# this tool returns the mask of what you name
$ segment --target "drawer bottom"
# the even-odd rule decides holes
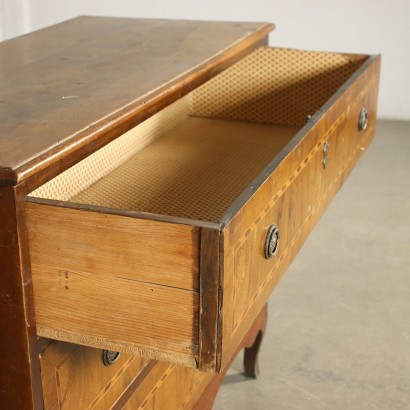
[[[136,210],[155,214],[217,222],[242,192],[297,133],[298,127],[287,125],[262,124],[187,116],[183,121],[120,166],[115,170],[72,198],[73,202],[127,210]]]

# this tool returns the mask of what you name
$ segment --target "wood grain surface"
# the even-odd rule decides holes
[[[124,410],[138,409],[142,410],[179,409],[211,410],[220,385],[230,365],[242,348],[248,348],[252,347],[257,339],[259,334],[264,332],[266,326],[267,314],[267,309],[264,307],[248,330],[243,339],[238,343],[237,348],[228,364],[221,373],[215,374],[165,363],[157,362],[143,380],[139,383],[134,392],[129,399],[124,405]]]
[[[226,69],[266,41],[273,24],[172,21],[83,17],[0,44],[0,214],[2,226],[0,232],[0,347],[5,354],[0,375],[0,407],[6,409],[76,408],[79,404],[93,408],[176,408],[210,408],[221,379],[239,348],[254,342],[263,321],[263,306],[318,219],[372,139],[375,127],[380,57],[347,56],[362,67],[303,125],[303,116],[300,130],[280,151],[236,199],[218,214],[217,223],[124,210],[39,200],[23,203],[27,194]],[[263,247],[267,228],[274,222],[282,231],[279,253],[270,260],[264,260]],[[101,362],[102,348],[124,352],[118,364],[105,368]],[[358,132],[358,114],[363,107],[370,113],[367,130]],[[323,143],[329,143],[328,162],[323,168]],[[38,336],[66,341],[51,342]]]
[[[115,277],[145,283],[150,283],[188,290],[199,291],[199,229],[192,226],[160,222],[97,212],[78,210],[27,202],[26,207],[32,266],[40,271],[47,270],[51,267],[57,271],[80,272],[85,274]]]
[[[340,187],[374,133],[379,59],[371,57],[324,107],[290,142],[283,151],[289,154],[278,164],[276,156],[246,194],[234,203],[220,242],[218,229],[167,223],[27,202],[28,225],[39,335],[99,347],[138,353],[151,357],[212,371],[221,371],[297,252],[335,192],[334,187]],[[271,224],[277,224],[281,231],[281,253],[269,262],[264,259],[263,250],[266,233]],[[363,134],[358,131],[358,117],[362,106],[366,107],[370,116],[369,126]],[[324,170],[322,149],[325,142],[330,142],[329,166]],[[64,314],[69,305],[72,317],[66,318]],[[105,306],[113,296],[109,311]],[[109,326],[104,324],[104,318],[109,320]],[[97,319],[98,326],[90,326]]]
[[[80,17],[58,25],[0,44],[0,82],[2,109],[0,113],[0,179],[3,183],[14,183],[36,174],[32,186],[38,185],[52,174],[56,174],[64,168],[97,149],[216,74],[264,41],[274,25],[262,23],[237,23],[149,20],[97,17]],[[54,166],[41,177],[38,172]]]
[[[112,408],[125,392],[140,375],[147,366],[151,368],[151,361],[141,357],[122,354],[116,363],[106,367],[102,360],[103,354],[102,350],[61,342],[54,342],[40,356],[44,397],[44,406],[45,410],[58,409],[73,409],[78,408],[81,402],[81,408],[106,410]]]
[[[15,408],[22,409],[40,408],[42,400],[39,365],[37,354],[38,343],[35,331],[35,321],[27,237],[24,216],[24,206],[21,186],[13,187],[0,186],[0,312],[0,348],[3,354],[1,362],[0,381],[0,408],[9,409]]]
[[[258,185],[250,198],[240,198],[247,203],[238,210],[228,222],[223,234],[223,319],[222,338],[223,342],[222,367],[228,362],[237,344],[242,338],[302,245],[304,241],[371,141],[375,132],[380,58],[372,57],[364,65],[329,102],[317,118],[301,130],[290,153],[270,171],[269,176]],[[264,259],[264,246],[267,230],[271,224],[277,225],[281,233],[280,247],[278,253],[270,260]],[[358,126],[359,114],[362,108],[366,108],[369,115],[369,124],[365,131],[359,133]],[[327,141],[330,147],[327,167],[323,168],[323,145]]]
[[[114,350],[145,355],[151,358],[162,359],[195,367],[198,353],[198,334],[199,294],[195,289],[199,281],[193,278],[198,272],[198,230],[193,227],[69,209],[27,203],[26,209],[38,334],[45,337]]]

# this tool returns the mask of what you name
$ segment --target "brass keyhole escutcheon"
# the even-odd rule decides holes
[[[265,242],[265,258],[268,259],[272,258],[277,252],[278,250],[280,239],[280,233],[279,228],[275,225],[271,225],[268,231]]]
[[[358,127],[359,131],[363,131],[367,128],[368,124],[368,113],[366,109],[361,109],[359,116],[359,118]]]
[[[325,141],[325,142],[322,149],[323,157],[322,161],[323,167],[325,170],[328,161],[329,151],[329,145],[328,141]]]
[[[109,350],[103,350],[103,362],[105,366],[109,366],[117,362],[120,356],[120,352],[113,351]]]

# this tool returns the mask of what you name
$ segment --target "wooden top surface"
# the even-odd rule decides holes
[[[223,64],[232,64],[244,51],[257,45],[273,28],[273,24],[153,20],[95,17],[80,17],[0,44],[0,183],[13,184],[21,181],[62,158],[66,154],[93,142],[92,136],[98,131],[111,127],[133,113],[150,110],[150,115],[161,108],[151,102],[163,100],[175,89],[185,87],[181,94],[189,92],[189,84],[201,75],[201,83],[224,68]]]

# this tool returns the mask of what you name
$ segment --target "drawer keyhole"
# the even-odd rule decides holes
[[[275,225],[271,225],[268,231],[265,242],[265,258],[268,259],[272,258],[277,252],[278,250],[280,239],[280,232],[277,226]]]
[[[109,366],[117,362],[120,356],[120,352],[113,351],[109,350],[103,350],[103,362],[105,366]]]
[[[363,131],[367,128],[368,124],[368,113],[366,109],[361,109],[359,116],[359,118],[358,127],[359,131]]]

